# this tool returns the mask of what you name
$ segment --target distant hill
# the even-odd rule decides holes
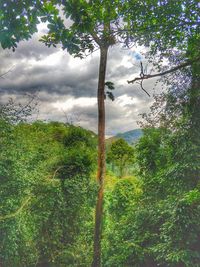
[[[140,129],[136,129],[122,133],[118,133],[117,135],[107,139],[106,142],[107,144],[111,143],[120,138],[122,138],[128,142],[130,144],[132,144],[136,142],[143,134],[142,130]]]

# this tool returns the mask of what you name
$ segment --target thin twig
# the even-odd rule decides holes
[[[0,78],[3,78],[4,80],[4,76],[10,72],[12,72],[10,71],[14,68],[14,64],[10,69],[2,74],[0,74]]]
[[[143,91],[150,97],[150,94],[144,89],[143,84],[143,79],[140,83],[140,86]]]

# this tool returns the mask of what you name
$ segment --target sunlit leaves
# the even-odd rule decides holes
[[[135,158],[134,148],[129,145],[124,139],[120,138],[112,143],[108,151],[107,155],[107,159],[108,163],[111,163],[119,169],[119,175],[121,178],[124,174],[125,175],[126,168],[131,165],[133,165]]]
[[[92,183],[90,176],[95,164],[96,142],[96,138],[94,134],[81,128],[74,127],[67,124],[59,123],[50,123],[36,122],[32,124],[23,123],[16,125],[11,125],[9,122],[0,120],[0,144],[2,149],[0,153],[1,203],[1,240],[0,244],[1,250],[1,261],[3,265],[8,266],[29,266],[34,265],[39,262],[42,266],[45,262],[50,264],[54,262],[58,267],[64,258],[67,265],[76,260],[80,266],[83,262],[87,266],[91,256],[92,226],[92,212],[91,203],[93,202],[96,188]],[[77,247],[84,247],[87,238],[87,256],[82,255]],[[64,252],[70,249],[70,256]],[[70,140],[75,142],[70,144]]]

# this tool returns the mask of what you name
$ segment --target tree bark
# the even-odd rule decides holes
[[[105,164],[105,105],[104,101],[105,91],[104,92],[105,84],[105,77],[106,73],[107,57],[108,47],[100,47],[100,61],[99,70],[98,91],[97,95],[98,105],[98,160],[97,181],[99,186],[96,205],[95,218],[94,241],[94,246],[92,267],[101,267],[101,239],[102,227],[103,205],[104,182],[105,172],[106,167]]]

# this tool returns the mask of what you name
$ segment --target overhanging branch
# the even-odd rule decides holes
[[[132,80],[128,81],[127,80],[128,84],[133,83],[137,81],[143,81],[143,80],[157,77],[166,75],[167,74],[171,73],[186,67],[191,65],[196,62],[200,60],[200,57],[198,57],[193,60],[189,60],[181,64],[166,71],[150,75],[151,74],[144,74],[143,71],[141,71],[140,76],[141,77],[137,77]]]

